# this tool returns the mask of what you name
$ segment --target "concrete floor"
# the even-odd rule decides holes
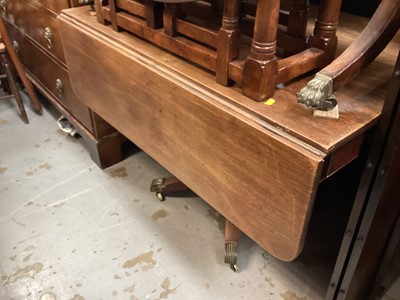
[[[0,101],[0,294],[0,299],[71,299],[75,300],[104,299],[271,299],[288,300],[323,299],[335,259],[336,243],[331,247],[324,242],[319,225],[307,242],[303,254],[295,262],[285,263],[272,257],[246,236],[242,236],[239,252],[238,273],[234,273],[223,262],[223,218],[202,200],[193,195],[170,198],[161,203],[149,190],[151,179],[168,175],[167,171],[142,152],[135,153],[120,163],[106,170],[100,170],[92,161],[81,139],[73,138],[58,130],[55,111],[45,109],[43,116],[37,116],[26,104],[30,125],[25,125],[19,118],[14,101]],[[333,239],[334,231],[324,231],[325,239]],[[395,299],[396,291],[386,299]]]

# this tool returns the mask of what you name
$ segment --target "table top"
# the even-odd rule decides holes
[[[72,86],[79,98],[98,114],[159,163],[271,254],[283,260],[294,260],[302,250],[317,188],[330,159],[345,151],[346,157],[351,156],[350,146],[363,138],[363,133],[376,123],[384,98],[385,73],[389,79],[391,71],[391,55],[386,53],[363,79],[356,81],[338,93],[342,114],[340,120],[318,119],[312,116],[312,111],[297,103],[295,91],[307,82],[307,78],[295,81],[277,91],[275,95],[276,103],[271,106],[256,102],[242,95],[239,87],[224,87],[215,82],[214,75],[193,64],[126,32],[115,32],[110,27],[99,24],[86,7],[64,11],[60,16],[60,25]],[[347,29],[345,33],[354,36],[360,31]],[[333,165],[342,165],[346,163],[336,158]]]
[[[296,92],[310,80],[313,76],[306,76],[279,87],[273,97],[276,102],[272,105],[268,106],[261,102],[256,102],[242,95],[239,86],[225,87],[215,82],[215,75],[194,64],[172,54],[127,32],[116,35],[110,26],[105,26],[98,23],[95,16],[89,12],[89,8],[73,8],[63,12],[72,22],[76,21],[78,25],[83,23],[102,39],[106,37],[115,43],[139,54],[171,73],[186,81],[188,87],[201,90],[219,98],[226,105],[253,120],[262,124],[278,134],[306,145],[328,154],[332,152],[349,141],[358,137],[375,125],[380,114],[385,97],[385,92],[389,79],[392,74],[400,43],[400,34],[397,35],[376,60],[343,88],[336,92],[340,111],[340,118],[337,120],[314,117],[311,109],[297,103]],[[338,32],[339,44],[337,54],[341,53],[354,39],[362,30],[369,20],[342,12]],[[136,47],[130,46],[133,40]]]

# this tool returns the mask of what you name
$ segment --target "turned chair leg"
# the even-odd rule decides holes
[[[163,20],[163,4],[159,2],[156,2],[152,0],[146,0],[145,11],[146,19],[146,23],[150,28],[157,29],[162,27],[163,25],[162,18]]]
[[[151,192],[155,192],[157,197],[160,201],[164,201],[167,194],[177,192],[188,190],[189,188],[185,185],[178,179],[176,177],[172,176],[173,177],[165,178],[158,178],[153,180],[151,184],[150,190]]]
[[[106,0],[94,0],[95,5],[96,17],[98,22],[104,25],[106,25],[108,22],[105,20],[101,11],[103,5],[108,5],[108,1]]]
[[[274,94],[276,86],[277,66],[277,61],[275,60],[276,46],[280,0],[271,0],[269,1],[258,1],[255,19],[254,32],[249,56],[245,62],[243,72],[243,79],[242,86],[243,94],[257,101],[261,101],[268,97],[270,97]]]
[[[318,13],[313,33],[309,40],[309,47],[313,47],[321,49],[325,51],[325,64],[327,64],[333,60],[335,56],[337,43],[337,38],[336,33],[339,20],[340,10],[342,0],[322,0],[319,6]]]
[[[308,19],[309,7],[309,0],[293,0],[293,3],[289,12],[288,22],[287,29],[287,34],[297,39],[304,41],[304,51],[306,47],[306,35]],[[288,57],[295,54],[300,51],[294,51],[286,47],[284,51],[284,57]]]
[[[117,19],[117,15],[118,9],[116,5],[116,0],[108,0],[108,4],[110,9],[110,20],[111,26],[114,31],[120,31],[120,29],[118,25]]]
[[[0,35],[5,47],[8,54],[23,84],[26,89],[33,107],[38,114],[42,114],[42,107],[38,98],[33,88],[31,81],[27,77],[20,61],[13,47],[3,20],[0,16]]]
[[[287,32],[292,36],[298,38],[304,38],[305,40],[308,19],[309,5],[309,0],[294,0],[290,11],[289,16]]]
[[[215,12],[219,14],[219,13],[223,12],[224,8],[224,0],[210,0],[211,7],[213,10]]]
[[[175,37],[176,35],[175,24],[175,20],[177,12],[177,8],[176,4],[174,4],[166,3],[163,15],[163,26],[164,26],[163,30],[165,34],[171,37]]]
[[[231,269],[235,272],[237,271],[237,263],[238,247],[240,232],[241,232],[239,228],[238,228],[232,223],[227,219],[226,218],[225,231],[225,257],[224,262],[230,264]]]
[[[216,81],[221,84],[227,86],[229,83],[228,73],[229,71],[229,63],[235,59],[239,56],[240,41],[239,20],[239,8],[240,0],[225,0],[224,13],[222,22],[222,26],[218,34],[217,60],[216,69]]]
[[[1,54],[0,55],[0,59],[2,67],[5,73],[6,78],[8,79],[7,82],[11,92],[15,98],[20,111],[22,120],[27,124],[29,123],[28,119],[20,93],[17,86],[16,81],[15,75],[11,67],[9,58],[5,50],[2,50]]]

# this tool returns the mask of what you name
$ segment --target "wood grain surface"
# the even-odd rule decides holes
[[[237,87],[226,88],[214,82],[213,75],[183,60],[126,33],[116,33],[110,28],[97,23],[96,18],[90,16],[86,7],[64,11],[59,21],[73,88],[77,94],[87,105],[131,140],[269,252],[282,260],[293,260],[301,252],[324,159],[336,149],[349,145],[375,124],[383,101],[385,77],[390,75],[387,65],[391,63],[390,55],[375,64],[374,69],[383,71],[380,77],[364,77],[364,83],[357,81],[339,93],[338,97],[341,101],[341,117],[339,121],[313,118],[311,111],[296,103],[295,90],[305,84],[307,77],[278,90],[274,96],[276,103],[270,106],[247,99]],[[351,36],[358,32],[346,31]]]
[[[5,21],[11,39],[17,42],[19,46],[18,56],[21,60],[24,66],[40,81],[43,86],[42,89],[44,89],[60,102],[64,106],[68,108],[73,115],[77,117],[84,126],[90,130],[93,130],[91,117],[89,109],[76,97],[72,90],[68,73],[65,67],[56,60],[49,56],[34,45],[32,41],[27,39],[21,31],[9,22]],[[56,88],[56,79],[60,79],[63,85],[63,91],[62,93]]]

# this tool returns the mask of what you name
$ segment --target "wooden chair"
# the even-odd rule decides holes
[[[114,30],[125,29],[199,65],[216,73],[216,82],[226,86],[236,82],[242,86],[243,94],[257,101],[261,101],[273,95],[277,84],[286,82],[314,69],[323,67],[333,60],[337,44],[336,29],[338,22],[341,0],[323,0],[320,5],[313,35],[307,38],[305,33],[308,19],[308,0],[292,0],[292,4],[288,10],[281,9],[281,0],[262,1],[246,0],[208,0],[204,1],[184,0],[95,0],[98,21],[104,24],[110,24]]]
[[[399,29],[400,25],[400,2],[397,0],[382,0],[382,1],[373,16],[364,29],[354,42],[337,58],[333,62],[317,73],[315,77],[303,88],[297,94],[299,102],[312,107],[323,110],[329,110],[336,106],[337,101],[333,93],[344,85],[352,78],[373,61],[384,49]]]
[[[0,77],[4,91],[8,93],[9,95],[1,97],[1,99],[11,98],[15,98],[20,111],[22,120],[27,124],[29,123],[22,99],[17,86],[13,68],[12,68],[9,56],[5,48],[3,41],[0,36],[0,69],[1,73]]]
[[[28,93],[31,102],[33,107],[38,114],[42,114],[42,107],[34,90],[32,84],[27,77],[19,59],[13,47],[10,39],[7,32],[3,19],[0,16],[0,60],[1,68],[4,73],[0,77],[4,86],[5,84],[5,90],[12,93],[16,100],[21,113],[21,117],[25,123],[28,123],[28,119],[26,113],[21,97],[18,90],[14,74],[14,70],[16,70],[18,74]]]

